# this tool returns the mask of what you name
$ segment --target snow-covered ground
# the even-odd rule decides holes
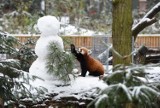
[[[87,73],[86,77],[79,76],[78,73],[76,78],[71,80],[70,84],[67,84],[67,85],[57,79],[53,80],[53,81],[45,79],[43,80],[38,79],[34,81],[31,82],[32,86],[39,87],[41,86],[46,88],[47,89],[48,89],[47,95],[49,92],[49,94],[51,93],[55,93],[60,94],[55,98],[60,98],[62,96],[66,96],[74,94],[79,94],[80,92],[80,94],[84,92],[88,92],[89,90],[89,92],[93,90],[93,91],[97,88],[103,89],[104,88],[108,86],[103,82],[104,81],[98,78],[100,77],[97,77],[89,76]],[[38,77],[39,76],[43,76],[43,73],[39,73]],[[113,68],[111,67],[113,66],[109,66],[109,69]],[[42,77],[41,77],[42,79],[44,78]]]
[[[79,94],[82,94],[87,93],[87,95],[91,95],[95,90],[95,88],[99,88],[102,89],[108,86],[108,85],[103,82],[103,80],[100,80],[99,77],[88,76],[88,74],[86,77],[82,77],[78,76],[77,78],[71,80],[71,81],[70,85],[63,85],[63,83],[54,77],[55,78],[50,77],[52,76],[48,74],[45,68],[45,63],[46,63],[45,59],[47,55],[48,49],[47,51],[47,47],[50,41],[54,42],[57,46],[61,45],[60,49],[61,48],[63,51],[63,42],[61,41],[57,41],[58,38],[61,38],[57,35],[58,33],[59,26],[58,22],[54,25],[54,20],[58,21],[53,17],[50,16],[46,17],[42,17],[44,18],[43,21],[39,20],[39,24],[38,27],[41,32],[41,38],[40,36],[41,41],[38,40],[39,43],[37,43],[39,47],[37,48],[36,46],[36,53],[38,56],[37,60],[32,64],[35,64],[31,66],[30,73],[32,75],[36,75],[41,78],[45,81],[37,79],[35,81],[31,81],[32,86],[39,87],[43,86],[44,87],[48,89],[48,93],[47,91],[46,94],[58,94],[53,98],[56,100],[60,99],[62,97],[72,96],[76,96],[76,100],[77,99],[81,98],[82,95]],[[156,81],[160,81],[159,78],[160,80],[159,72],[160,74],[160,67],[152,67],[154,68],[146,69],[147,73],[149,73],[149,78],[155,77],[153,79]],[[109,66],[109,71],[111,68],[113,66]],[[55,26],[53,26],[52,28],[51,24]],[[54,28],[56,30],[53,32]],[[42,23],[41,25],[41,21],[42,21]],[[50,39],[51,37],[52,39],[52,40]],[[43,48],[40,47],[43,46]],[[110,73],[112,71],[108,72]],[[49,23],[48,21],[49,19]],[[46,53],[43,53],[44,52]]]
[[[99,77],[88,76],[88,75],[85,77],[77,76],[79,77],[77,77],[73,80],[72,80],[70,85],[63,86],[62,82],[61,82],[58,80],[50,81],[50,82],[43,80],[45,81],[39,80],[38,80],[34,83],[33,84],[37,86],[38,85],[40,85],[46,87],[50,93],[55,93],[60,94],[55,98],[58,98],[62,96],[67,96],[73,94],[85,92],[89,91],[93,89],[98,88],[102,89],[106,87],[107,87],[106,83],[103,82],[103,80],[100,80]],[[150,81],[156,81],[160,82],[160,67],[148,67],[150,68],[146,68],[145,70],[147,74]],[[109,70],[112,69],[112,66],[109,66]],[[111,72],[112,71],[108,72],[111,73]]]
[[[146,70],[146,74],[147,73],[149,74],[147,75],[150,80],[150,81],[159,82],[160,82],[160,66],[158,67],[159,66],[155,67],[152,67],[144,70]]]

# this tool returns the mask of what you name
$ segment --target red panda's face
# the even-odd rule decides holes
[[[80,47],[82,48],[79,48],[79,52],[83,55],[89,55],[90,53],[88,52],[92,52],[91,51],[84,47]]]

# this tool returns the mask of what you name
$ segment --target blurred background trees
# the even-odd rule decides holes
[[[0,24],[1,26],[1,30],[4,31],[12,33],[27,33],[32,30],[32,26],[31,26],[33,18],[31,17],[33,17],[29,11],[29,6],[32,4],[31,0],[2,0],[1,7],[0,5],[1,10],[0,8],[1,18]]]
[[[64,17],[68,17],[69,19],[69,23],[78,27],[81,27],[93,30],[100,31],[111,34],[112,12],[112,0],[60,0],[1,0],[0,3],[0,30],[6,31],[10,33],[34,33],[36,32],[32,29],[38,18],[39,17],[43,15],[54,15],[61,18],[62,16]],[[159,2],[158,0],[148,0],[144,1],[138,0],[134,0],[133,3],[133,16],[135,20],[134,23],[136,23],[144,14],[149,9]],[[156,22],[154,26],[144,30],[142,33],[158,33],[160,32],[156,29],[160,26],[159,25],[160,22]]]
[[[37,90],[37,88],[32,86],[29,81],[32,80],[34,80],[38,77],[29,75],[28,72],[30,66],[32,62],[32,61],[36,59],[36,56],[33,50],[30,46],[34,44],[36,42],[32,42],[29,38],[28,41],[25,43],[20,43],[15,37],[7,35],[7,34],[0,32],[0,107],[3,108],[4,103],[4,101],[6,105],[19,103],[20,97],[21,99],[23,98],[30,97],[34,98],[34,95],[31,94],[31,90],[35,89],[40,94],[44,93],[43,92],[43,90],[39,88]],[[16,48],[15,49],[15,45],[20,46]],[[13,104],[12,108],[14,106]]]
[[[58,17],[62,20],[61,18],[64,17],[69,18],[69,19],[68,23],[76,26],[77,27],[81,27],[97,31],[105,32],[106,33],[111,34],[112,14],[112,0],[1,0],[0,3],[0,31],[3,31],[11,33],[35,33],[34,29],[33,31],[33,26],[36,22],[38,18],[44,15],[54,15]],[[26,46],[29,42],[29,44],[33,44],[32,43],[29,39],[27,43],[21,44],[22,47],[19,49],[14,49],[13,51],[12,44],[10,44],[10,41],[5,41],[8,39],[10,40],[15,38],[5,37],[5,35],[0,35],[0,44],[4,45],[0,45],[1,49],[0,48],[1,53],[10,54],[12,55],[15,54],[15,58],[19,60],[18,62],[14,62],[12,63],[17,65],[15,65],[9,64],[12,62],[9,62],[1,60],[0,65],[1,66],[0,73],[4,75],[0,77],[1,92],[0,95],[4,95],[3,101],[7,101],[9,98],[18,99],[12,94],[8,96],[12,96],[8,98],[6,94],[14,93],[10,90],[17,84],[14,84],[13,80],[14,78],[18,78],[22,72],[19,70],[23,70],[27,71],[29,67],[28,66],[29,62],[26,60],[31,59],[35,59],[35,56],[31,49]],[[136,24],[148,10],[152,8],[155,4],[159,2],[159,0],[143,0],[143,2],[140,0],[134,0],[133,3],[133,12],[134,24]],[[158,22],[149,27],[141,32],[143,33],[160,33],[159,29],[160,22]],[[14,82],[18,84],[17,87],[20,87],[24,85],[20,85],[18,82]],[[156,17],[160,17],[159,13]],[[28,93],[22,92],[22,94],[26,94]],[[9,88],[2,88],[6,86]],[[17,67],[14,66],[18,66],[18,71],[17,68]],[[3,87],[3,84],[7,84],[5,85]],[[151,101],[149,99],[147,102]],[[26,90],[26,88],[23,89]],[[22,64],[24,65],[19,65]]]

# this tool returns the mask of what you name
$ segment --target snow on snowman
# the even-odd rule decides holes
[[[58,80],[56,75],[52,74],[52,75],[48,73],[48,68],[46,68],[46,65],[49,60],[48,57],[48,55],[52,55],[51,57],[54,56],[54,53],[56,56],[56,51],[58,50],[62,53],[58,53],[58,57],[59,56],[62,58],[57,62],[63,65],[60,69],[60,73],[63,72],[65,72],[63,68],[67,67],[68,71],[70,72],[70,75],[63,73],[63,74],[65,78],[70,77],[72,80],[71,74],[72,76],[75,72],[73,71],[73,67],[71,67],[75,65],[68,65],[65,61],[70,62],[74,64],[74,60],[72,59],[73,60],[67,59],[74,55],[64,51],[63,41],[62,39],[58,34],[60,27],[60,22],[53,16],[45,16],[40,18],[39,17],[37,24],[38,28],[41,33],[40,37],[37,41],[35,48],[35,52],[38,57],[37,58],[33,63],[30,68],[29,70],[29,74],[32,76],[36,76],[41,78],[45,80],[41,80],[37,79],[36,80],[29,82],[36,87],[43,87],[47,88],[48,92],[52,92],[54,88],[54,91],[66,91],[66,93],[83,92],[81,91],[89,90],[98,86],[99,87],[106,87],[104,83],[97,78],[95,77],[90,77],[86,78],[82,77],[78,77],[75,79],[70,81],[72,86],[62,86],[62,88],[60,88],[56,85],[61,85],[63,84],[62,81]],[[57,50],[53,51],[48,50],[50,43],[54,43],[54,44],[57,48]],[[65,63],[65,65],[64,65],[61,63]],[[53,67],[55,63],[53,63]],[[57,65],[54,66],[57,67]],[[53,55],[52,54],[50,53],[53,53]],[[72,66],[69,68],[68,67]]]
[[[37,59],[34,61],[29,70],[30,75],[33,75],[41,78],[48,81],[52,81],[56,79],[57,79],[57,76],[53,74],[52,75],[48,73],[48,69],[46,65],[49,62],[47,61],[51,58],[52,59],[50,63],[53,66],[51,67],[57,68],[58,64],[58,63],[62,63],[67,58],[67,56],[71,57],[69,56],[71,55],[64,51],[64,47],[62,38],[59,35],[58,37],[58,33],[60,28],[60,22],[53,16],[51,16],[47,15],[49,16],[44,16],[38,19],[37,26],[39,30],[41,33],[40,37],[37,41],[35,48],[35,52],[37,56]],[[49,59],[48,58],[49,55],[54,56],[57,50],[60,52],[55,56],[64,56],[62,59],[58,58],[58,61],[53,59],[57,59],[57,58],[55,58],[49,57]],[[49,49],[50,45],[51,47],[51,48],[55,47],[57,48],[51,51]],[[61,69],[65,68],[67,67],[61,67]],[[58,76],[58,77],[62,77],[62,75]],[[70,62],[72,62],[71,59]],[[54,63],[51,62],[54,61]],[[55,46],[52,45],[54,44]]]

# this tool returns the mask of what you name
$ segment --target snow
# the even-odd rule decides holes
[[[34,86],[37,87],[44,87],[48,89],[48,93],[47,91],[46,94],[51,93],[57,93],[58,95],[53,98],[55,99],[59,99],[62,97],[73,96],[78,99],[80,99],[81,94],[85,93],[86,92],[90,94],[91,94],[97,89],[95,88],[99,88],[102,90],[109,86],[101,80],[99,80],[99,77],[88,76],[88,75],[85,77],[78,76],[77,78],[71,80],[71,84],[69,85],[65,85],[55,77],[50,75],[47,73],[45,65],[46,61],[46,57],[48,53],[47,46],[48,46],[50,42],[54,42],[61,50],[62,51],[64,51],[63,41],[62,41],[61,37],[58,36],[60,24],[57,19],[53,16],[44,16],[38,20],[38,29],[40,30],[41,34],[41,35],[36,44],[35,49],[36,55],[39,57],[34,62],[30,68],[30,75],[34,75],[39,77],[43,79],[44,80],[37,79],[34,81],[29,82]],[[147,73],[150,73],[151,77],[152,76],[156,75],[152,73],[155,73],[153,72],[160,73],[160,67],[152,67],[154,68],[146,69]],[[129,93],[124,85],[118,85],[127,93]],[[70,27],[69,27],[68,31],[72,31],[73,34],[72,28],[74,30],[75,30],[72,26]],[[134,91],[136,94],[137,97],[138,95],[139,89],[136,89],[136,91]],[[130,94],[127,94],[127,97],[131,100],[131,98]],[[77,72],[77,69],[72,70],[76,72]],[[160,75],[157,77],[160,79],[159,77]],[[129,73],[128,76],[129,78]],[[77,94],[79,95],[74,95]]]
[[[45,66],[46,62],[46,58],[48,54],[48,51],[47,46],[48,46],[50,42],[54,42],[59,49],[61,49],[61,51],[64,51],[64,48],[62,39],[58,35],[60,24],[57,19],[53,16],[44,16],[38,20],[38,22],[37,26],[41,33],[41,35],[36,44],[35,48],[35,52],[38,57],[33,63],[30,68],[29,73],[30,75],[34,75],[40,78],[42,78],[41,79],[37,79],[34,81],[30,81],[31,84],[36,87],[40,87],[42,86],[48,89],[48,93],[56,93],[60,94],[56,97],[54,98],[58,98],[62,96],[67,96],[72,94],[73,93],[78,93],[90,90],[99,87],[97,88],[102,88],[108,86],[101,80],[99,80],[99,77],[89,77],[91,76],[83,77],[77,77],[76,79],[72,79],[70,85],[65,85],[54,76],[53,75],[49,75],[49,73],[47,73],[47,70]],[[76,69],[72,70],[76,72],[78,70]],[[35,92],[34,90],[33,92]]]
[[[38,57],[33,63],[30,68],[29,71],[30,74],[33,75],[37,76],[45,80],[49,83],[48,81],[56,80],[54,79],[56,78],[52,75],[50,75],[47,73],[46,64],[47,63],[46,59],[49,52],[48,49],[49,44],[54,42],[57,47],[58,48],[62,51],[64,51],[64,48],[62,38],[58,36],[58,34],[60,27],[60,22],[55,18],[57,17],[51,16],[45,16],[40,18],[39,17],[37,24],[37,26],[38,28],[41,33],[40,37],[37,41],[35,48],[35,52]],[[43,83],[44,82],[39,81],[42,82],[37,85],[41,86],[39,85],[42,83]],[[51,82],[50,82],[51,84],[53,83]]]
[[[90,30],[88,30],[83,28],[79,28],[72,25],[68,25],[70,24],[63,26],[60,28],[60,33],[63,35],[70,36],[74,35],[75,37],[75,35],[82,36],[90,36],[99,35],[103,35],[105,34],[101,32],[97,32]]]
[[[148,69],[146,69],[147,74],[148,73],[160,73],[160,67],[152,67]]]
[[[141,94],[142,94],[143,90],[143,89],[147,89],[147,90],[152,92],[153,94],[157,95],[158,94],[159,96],[160,93],[153,89],[151,89],[151,88],[144,85],[136,87],[135,86],[132,92],[132,95],[136,97],[138,99]],[[144,93],[143,95],[145,95]],[[147,95],[146,97],[148,97]]]
[[[0,61],[3,60],[5,60],[7,57],[7,55],[5,54],[0,54]]]
[[[148,18],[145,17],[141,19],[139,23],[138,23],[134,26],[132,27],[132,31],[133,30],[139,26],[141,24],[145,22],[150,22],[151,20],[152,19]]]
[[[134,87],[133,92],[132,90],[132,95],[136,97],[138,100],[140,92],[140,87]]]
[[[146,69],[146,73],[148,73],[148,76],[150,80],[150,82],[160,82],[160,67],[158,66],[156,67],[152,67],[148,69]]]
[[[47,15],[49,16],[45,16],[38,19],[37,25],[39,30],[40,30],[41,34],[41,36],[48,36],[53,35],[51,36],[56,35],[57,35],[59,31],[60,27],[60,22],[55,18],[57,17],[51,16]]]
[[[41,10],[44,11],[45,11],[45,1],[43,0],[41,2]]]
[[[158,3],[146,14],[145,15],[139,22],[132,27],[132,31],[136,29],[137,27],[145,22],[148,22],[146,23],[154,21],[155,19],[154,15],[157,14],[157,13],[160,8],[160,2]],[[153,35],[156,31],[156,27],[153,25],[150,26],[152,27],[150,31],[148,28],[148,31],[147,29],[148,33],[154,32],[152,33]],[[155,28],[155,32],[154,30]],[[156,13],[156,11],[157,11],[157,12]],[[146,32],[146,31],[145,30],[145,32]]]
[[[127,87],[123,84],[119,83],[119,87],[121,87],[124,91],[130,101],[132,101],[132,98],[130,93]]]
[[[151,14],[152,12],[160,7],[160,2],[158,3],[147,13],[144,17],[145,18]]]
[[[99,104],[102,100],[107,101],[108,97],[106,94],[103,94],[98,100],[95,104],[95,108],[99,108],[98,107]]]
[[[46,37],[48,38],[44,37],[41,37],[37,40],[35,48],[35,52],[38,57],[44,59],[46,59],[47,54],[49,53],[47,49],[49,44],[53,42],[56,44],[61,51],[64,51],[64,48],[62,38],[58,36],[53,36],[55,37],[51,36]]]
[[[100,81],[98,77],[94,77],[86,75],[88,76],[84,77],[80,77],[80,76],[78,77],[74,80],[72,80],[71,85],[64,86],[60,84],[62,84],[63,83],[57,80],[54,80],[52,83],[48,81],[40,81],[40,80],[35,83],[34,85],[40,85],[45,87],[50,91],[47,93],[55,93],[59,94],[53,99],[60,99],[62,97],[66,97],[73,96],[78,99],[81,97],[81,94],[86,92],[90,94],[92,94],[95,90],[97,88],[101,88],[99,89],[103,90],[107,87],[109,86],[101,80]],[[160,67],[153,67],[145,69],[148,74],[149,72],[149,76],[156,77],[156,79],[154,79],[154,81],[156,80],[160,80],[160,74],[157,78],[157,73],[158,75],[160,72]],[[139,94],[141,88],[144,88],[144,86],[140,87],[135,88],[132,93],[132,95],[134,94],[137,98]],[[125,92],[128,93],[126,87],[123,86],[125,85],[119,84],[120,88],[121,86]],[[128,98],[131,99],[130,96],[130,94],[127,94]],[[74,95],[74,94],[78,93],[78,95]],[[110,68],[113,66],[109,66]],[[151,79],[150,81],[152,81]]]
[[[81,76],[77,77],[74,81],[73,79],[70,85],[63,86],[62,84],[64,84],[58,80],[55,80],[51,82],[51,81],[46,80],[42,81],[44,80],[38,80],[34,82],[30,83],[33,85],[37,87],[40,86],[42,86],[48,89],[48,93],[47,91],[46,94],[55,93],[59,94],[53,99],[60,99],[61,97],[74,96],[74,94],[82,94],[86,92],[91,93],[89,94],[93,93],[93,90],[94,92],[96,88],[104,89],[104,88],[108,86],[101,80],[100,81],[98,77],[85,76],[87,77],[79,77]],[[80,99],[80,95],[76,95],[77,100],[79,97]]]
[[[44,87],[49,91],[45,93],[47,94],[45,95],[49,94],[53,94],[57,93],[58,95],[54,97],[54,100],[57,100],[61,98],[62,97],[68,97],[72,96],[73,98],[73,96],[77,99],[83,98],[82,97],[82,95],[86,93],[90,95],[97,89],[95,88],[98,88],[103,89],[107,87],[109,85],[107,85],[101,80],[99,80],[99,77],[94,77],[90,76],[82,77],[80,76],[78,77],[73,80],[72,81],[70,85],[62,85],[64,84],[60,81],[56,79],[52,81],[46,80],[40,80],[32,81],[30,82],[33,87]],[[36,95],[37,94],[36,91],[30,91]],[[74,94],[79,94],[77,95]]]
[[[88,76],[84,77],[79,76],[77,77],[73,80],[72,80],[70,85],[63,85],[63,82],[62,82],[57,79],[51,80],[53,81],[47,80],[51,77],[47,78],[49,77],[43,73],[36,74],[41,78],[45,80],[37,80],[33,82],[31,82],[32,85],[36,87],[42,86],[43,87],[47,88],[49,93],[59,93],[64,92],[60,95],[67,95],[75,93],[80,93],[86,91],[88,91],[92,89],[98,88],[102,89],[106,87],[108,86],[103,82],[103,81],[98,78],[100,77],[95,77],[87,75]],[[76,71],[78,70],[76,69],[75,69]]]

